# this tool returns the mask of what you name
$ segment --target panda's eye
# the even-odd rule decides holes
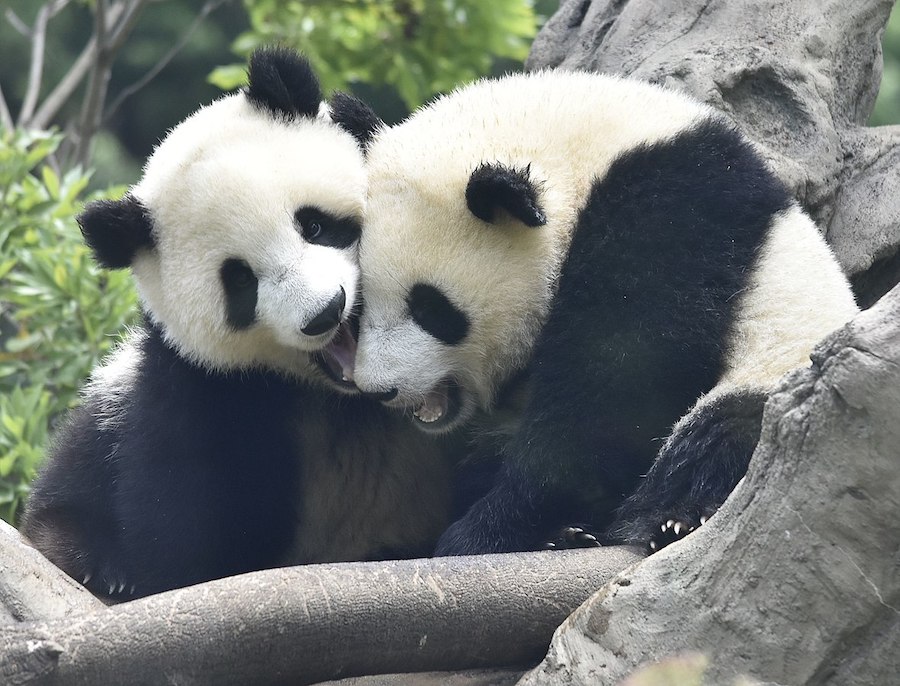
[[[407,298],[407,305],[411,317],[423,330],[435,338],[449,345],[455,345],[461,342],[468,333],[470,324],[467,315],[457,307],[438,289],[428,284],[418,283],[413,286]]]
[[[348,248],[360,239],[361,228],[360,223],[354,219],[335,216],[316,207],[309,206],[298,209],[295,213],[295,220],[299,231],[304,240],[313,244],[339,248]]]
[[[230,325],[236,329],[244,329],[250,327],[256,320],[257,289],[258,281],[252,269],[245,261],[235,258],[229,258],[224,261],[220,268],[220,276],[225,294],[226,318]]]

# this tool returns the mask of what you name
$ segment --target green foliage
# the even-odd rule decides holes
[[[879,92],[869,124],[874,126],[900,123],[900,11],[895,6],[885,30],[883,38],[884,70]]]
[[[409,108],[414,108],[435,94],[448,91],[457,85],[488,73],[495,58],[506,58],[521,61],[526,57],[538,25],[532,0],[308,0],[301,2],[290,0],[244,0],[252,28],[238,37],[232,48],[244,58],[259,45],[281,44],[298,48],[310,58],[326,92],[336,89],[347,90],[352,83],[364,83],[376,86],[388,84],[395,87]],[[217,68],[210,80],[226,90],[243,84],[246,77],[244,63]]]
[[[88,175],[76,168],[60,177],[46,161],[60,143],[61,136],[48,132],[0,131],[0,517],[13,522],[44,452],[51,424],[58,415],[78,402],[77,390],[99,358],[112,346],[115,334],[135,318],[136,298],[128,272],[105,272],[94,265],[74,219],[81,206]]]

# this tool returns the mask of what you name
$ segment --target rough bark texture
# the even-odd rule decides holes
[[[720,512],[698,531],[618,577],[588,601],[558,631],[545,662],[519,684],[612,684],[640,664],[686,650],[700,650],[711,656],[707,683],[726,684],[737,672],[780,684],[833,684],[837,686],[896,683],[900,669],[900,427],[900,290],[898,286],[877,304],[823,342],[814,353],[812,367],[787,376],[766,406],[762,435],[749,472]]]
[[[258,572],[153,596],[76,617],[0,627],[0,683],[88,685],[107,684],[304,684],[342,676],[534,664],[544,652],[556,626],[597,588],[642,556],[625,547],[588,551],[311,566]]]
[[[690,0],[565,0],[537,37],[527,64],[530,69],[555,66],[628,74],[685,90],[728,114],[754,140],[762,146],[777,171],[819,223],[848,274],[853,275],[861,305],[868,306],[900,279],[900,126],[864,128],[879,88],[881,72],[881,37],[893,0]]]

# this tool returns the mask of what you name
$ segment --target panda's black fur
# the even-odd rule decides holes
[[[640,479],[652,465],[664,436],[698,397],[712,389],[723,371],[724,345],[736,301],[734,294],[743,292],[772,217],[790,205],[789,194],[736,131],[712,120],[667,142],[638,147],[616,159],[604,178],[595,183],[579,217],[548,318],[537,341],[530,367],[530,394],[517,429],[501,452],[516,458],[507,460],[494,490],[443,536],[440,550],[470,551],[471,530],[485,531],[505,549],[533,548],[567,522],[586,524],[600,535],[610,527],[616,507],[642,483],[648,499],[634,498],[614,536],[647,543],[658,522],[678,516],[687,521],[696,521],[705,509],[722,503],[744,472],[757,440],[763,404],[753,401],[749,421],[756,430],[734,434],[716,444],[715,479],[693,481],[700,466],[691,458],[711,453],[702,434],[688,433],[656,468],[661,478]],[[725,431],[723,424],[703,415],[695,420]],[[731,400],[735,412],[746,412],[739,395]],[[671,478],[671,469],[690,473],[685,479]],[[718,413],[719,407],[704,409],[702,415]],[[507,529],[508,520],[526,524]]]
[[[199,128],[242,120],[247,132],[266,126],[261,147],[273,136],[272,160],[309,173],[321,185],[313,197],[277,172],[291,198],[304,205],[293,217],[276,203],[268,228],[213,206],[209,251],[223,250],[202,278],[201,232],[180,246],[196,252],[197,283],[165,281],[163,247],[188,226],[166,224],[165,207],[176,203],[164,193],[148,206],[137,196],[153,195],[153,177],[145,180],[121,200],[90,204],[79,218],[86,241],[100,264],[114,268],[132,266],[142,295],[145,321],[92,376],[82,403],[63,421],[29,498],[21,530],[50,560],[98,594],[135,597],[248,571],[296,563],[418,556],[429,552],[448,515],[450,495],[445,446],[423,436],[377,402],[354,392],[321,358],[330,334],[343,319],[337,337],[353,333],[343,305],[355,301],[356,245],[360,220],[340,214],[364,201],[362,161],[355,140],[331,122],[317,119],[320,98],[317,81],[306,61],[284,50],[267,50],[253,55],[248,93],[228,96],[201,111]],[[264,339],[278,360],[226,358],[258,326],[261,267],[250,268],[237,238],[249,234],[249,244],[266,259],[266,237],[284,241],[301,255],[312,249],[341,261],[348,277],[330,303],[327,294],[307,306],[322,313],[297,324],[311,342],[297,349]],[[192,139],[161,151],[162,161],[145,169],[147,177],[164,174],[166,155],[173,157],[174,188],[187,193],[188,166],[205,162],[191,151]],[[348,176],[320,179],[323,167],[281,147],[295,135],[318,145],[346,166]],[[209,293],[208,311],[188,313],[190,292],[174,293],[172,311],[154,311],[164,288],[185,288],[184,283]],[[260,177],[266,171],[237,161],[235,172],[211,164],[200,174],[215,201],[216,184],[234,174]],[[206,328],[197,336],[204,349],[177,332],[208,316],[222,340],[209,342]],[[272,276],[272,289],[295,279],[298,302],[306,303],[303,276],[287,264]],[[251,192],[249,199],[221,198],[239,208],[257,208],[259,199]],[[195,208],[176,207],[178,218]],[[179,167],[181,154],[191,158]]]
[[[476,464],[500,464],[487,486],[483,470],[465,484],[480,499],[441,536],[438,555],[516,551],[597,542],[634,543],[656,549],[697,527],[720,506],[743,475],[759,437],[763,404],[772,385],[788,369],[803,364],[813,343],[857,311],[848,284],[815,228],[749,141],[723,116],[681,94],[639,82],[589,73],[542,72],[479,82],[437,100],[397,126],[376,128],[366,141],[370,191],[360,254],[366,305],[362,319],[355,380],[363,391],[387,393],[388,404],[414,415],[426,431],[449,431],[465,421],[474,427]],[[433,323],[440,311],[467,325],[450,337]],[[429,287],[439,308],[413,307],[410,295]]]

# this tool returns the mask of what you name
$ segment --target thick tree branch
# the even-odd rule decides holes
[[[0,682],[10,683],[32,677],[31,684],[95,685],[108,683],[149,684],[225,684],[311,683],[341,676],[526,664],[542,655],[556,626],[596,588],[641,557],[626,547],[593,550],[373,563],[316,565],[258,572],[154,596],[73,618],[0,627]]]

